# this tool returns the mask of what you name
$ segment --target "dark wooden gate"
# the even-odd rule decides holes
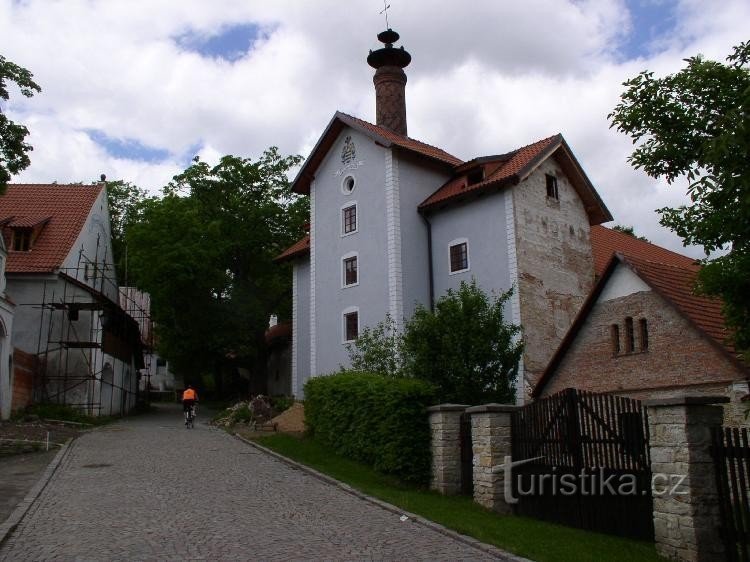
[[[750,450],[747,428],[712,428],[712,452],[714,460],[721,513],[721,533],[726,552],[726,559],[731,562],[750,562],[749,546],[750,540]]]
[[[517,500],[516,513],[585,529],[653,541],[653,527],[650,462],[648,443],[648,426],[646,414],[639,401],[627,398],[568,389],[527,406],[512,415],[513,440],[512,455],[514,465],[512,475],[512,491]],[[525,459],[530,462],[519,465],[514,464]]]
[[[460,419],[460,433],[461,467],[461,494],[466,495],[473,495],[473,455],[471,425],[471,414],[463,413]]]

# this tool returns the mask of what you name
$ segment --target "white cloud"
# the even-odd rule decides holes
[[[284,153],[308,153],[336,109],[374,120],[372,71],[365,62],[368,50],[380,47],[375,36],[385,25],[378,0],[300,2],[296,0],[215,1],[191,0],[24,1],[0,0],[0,34],[4,39],[3,55],[33,71],[44,92],[27,101],[16,96],[7,110],[31,129],[32,165],[18,181],[74,181],[97,178],[101,172],[156,190],[182,169],[189,151],[198,145],[201,157],[211,162],[228,153],[257,158],[266,146],[277,145]],[[410,134],[464,158],[503,152],[561,131],[617,219],[657,242],[681,251],[679,240],[659,226],[655,208],[685,202],[684,185],[665,186],[630,168],[626,160],[632,146],[627,138],[609,129],[606,116],[617,102],[624,80],[647,68],[662,74],[680,69],[683,58],[699,52],[722,60],[745,36],[750,7],[744,0],[726,0],[719,9],[704,0],[682,0],[677,9],[677,28],[659,41],[660,51],[649,58],[623,62],[616,49],[632,24],[623,0],[530,0],[523,2],[478,1],[467,4],[412,0],[392,6],[388,18],[414,59],[408,70],[407,102]],[[232,63],[202,56],[179,47],[175,39],[186,32],[212,37],[229,25],[259,24],[268,35],[248,55]],[[113,139],[135,139],[143,145],[165,149],[173,156],[157,164],[112,157],[83,132],[88,129],[100,130]]]

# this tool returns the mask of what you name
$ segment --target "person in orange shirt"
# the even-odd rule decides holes
[[[184,415],[186,419],[185,423],[187,426],[188,422],[187,418],[188,416],[188,412],[192,410],[193,416],[195,415],[194,408],[195,404],[198,400],[198,396],[196,392],[190,384],[187,388],[183,393],[182,397],[183,409]]]

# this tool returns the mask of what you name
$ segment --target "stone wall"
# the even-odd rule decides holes
[[[668,397],[687,392],[694,394],[726,394],[734,380],[746,380],[747,374],[731,360],[659,295],[652,291],[643,291],[596,304],[543,392],[543,397],[570,387],[597,392],[617,393],[639,399]],[[615,355],[611,335],[611,324],[619,324],[622,341],[625,332],[624,321],[626,317],[633,317],[635,336],[635,352],[626,353],[624,344],[619,354]],[[641,351],[638,327],[639,319],[646,319],[648,327],[648,351]]]
[[[520,309],[525,341],[524,364],[527,389],[532,388],[567,331],[593,285],[594,275],[589,219],[581,199],[555,159],[550,157],[529,178],[513,189]],[[557,176],[559,201],[547,197],[545,173]]]
[[[461,490],[461,457],[460,424],[461,416],[468,406],[452,404],[442,404],[428,409],[429,421],[431,427],[432,457],[432,475],[430,488],[446,495],[458,494]]]
[[[723,545],[719,534],[720,514],[714,462],[710,454],[711,428],[722,424],[723,408],[709,404],[729,400],[725,397],[680,397],[672,399],[647,402],[649,421],[651,465],[653,481],[653,511],[656,548],[658,553],[670,559],[699,562],[723,559]]]

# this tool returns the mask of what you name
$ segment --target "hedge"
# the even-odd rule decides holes
[[[369,373],[344,372],[327,376],[315,377],[305,384],[305,418],[308,431],[322,443],[340,455],[365,463],[381,473],[394,475],[406,482],[422,485],[429,483],[431,467],[430,429],[426,408],[435,402],[435,388],[428,383],[415,379],[391,378]]]

